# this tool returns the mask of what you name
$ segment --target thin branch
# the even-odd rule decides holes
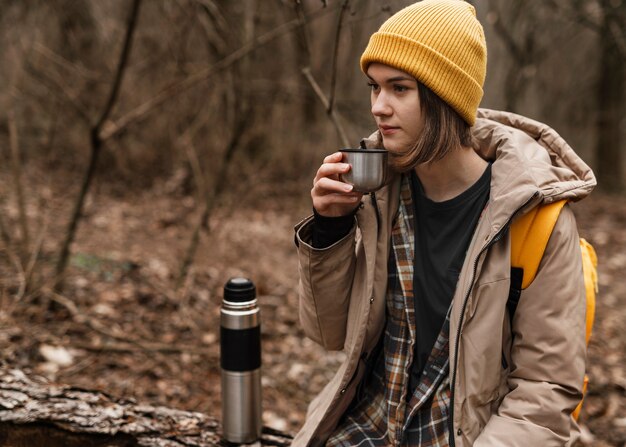
[[[184,150],[191,168],[196,185],[198,203],[206,203],[208,192],[208,181],[203,169],[202,169],[199,156],[193,141],[195,135],[204,123],[203,115],[199,114],[198,115],[182,134],[176,141],[176,146],[178,147],[182,146]]]
[[[606,9],[610,6],[604,3],[602,7],[604,9],[605,19],[603,23],[597,23],[590,19],[588,14],[583,11],[579,2],[575,2],[575,7],[573,8],[563,7],[554,0],[546,0],[548,5],[558,12],[562,12],[572,22],[583,26],[599,34],[605,31],[605,27],[608,27],[608,30],[613,36],[616,46],[622,57],[626,59],[626,37],[623,30],[621,30],[617,23],[620,23],[620,20],[615,21],[606,19]]]
[[[303,47],[306,52],[307,60],[310,60],[311,52],[311,48],[310,37],[307,31],[306,26],[306,16],[304,12],[303,6],[301,2],[297,2],[295,5],[296,16],[299,23],[298,29],[301,35],[302,42],[304,43]]]
[[[197,188],[199,192],[199,199],[205,199],[198,201],[206,201],[206,196],[207,184],[205,175],[201,167],[199,159],[195,146],[190,138],[187,138],[183,144],[188,160],[191,166],[192,170],[196,183]]]
[[[5,247],[8,248],[11,244],[11,238],[6,228],[6,225],[2,216],[2,214],[0,214],[0,237],[5,244]]]
[[[225,36],[227,33],[227,29],[224,30],[221,22],[223,19],[219,11],[212,11],[216,7],[212,3],[199,0],[196,0],[198,7],[202,14],[197,14],[197,19],[201,26],[206,36],[206,40],[213,50],[218,54],[224,54],[227,48],[227,44]]]
[[[18,134],[17,126],[14,112],[11,110],[8,115],[8,121],[10,145],[14,186],[16,191],[16,196],[19,213],[19,217],[22,234],[22,252],[24,255],[28,252],[28,248],[30,243],[28,225],[26,214],[23,187],[21,159],[19,151]]]
[[[214,30],[216,34],[226,36],[231,29],[231,28],[223,15],[214,1],[210,0],[195,0],[195,4],[196,3],[205,11],[207,15],[211,20],[213,25],[216,29]],[[225,38],[221,37],[222,42],[225,42]]]
[[[343,18],[348,8],[349,0],[344,0],[341,7],[339,14],[335,36],[335,45],[333,53],[333,57],[331,67],[331,75],[330,91],[328,100],[327,113],[329,114],[332,112],[334,103],[335,96],[335,92],[337,73],[337,68],[338,52],[340,44],[341,30],[342,30]]]
[[[589,19],[588,14],[582,13],[580,5],[575,9],[567,7],[561,6],[560,3],[553,0],[543,0],[551,7],[556,11],[560,12],[572,22],[583,26],[597,33],[601,32],[603,26]]]
[[[502,15],[497,9],[493,0],[489,0],[489,5],[490,9],[495,15],[495,19],[492,25],[496,33],[498,34],[518,65],[523,65],[525,60],[523,51],[513,37],[511,28],[505,25],[502,19]]]
[[[24,274],[24,281],[25,285],[23,293],[30,288],[31,281],[35,268],[37,262],[40,254],[47,231],[49,211],[44,218],[44,222],[42,226],[37,239],[32,253]],[[23,294],[16,296],[18,300],[22,298]]]
[[[92,120],[89,114],[88,109],[77,97],[74,96],[62,82],[55,79],[49,74],[38,70],[38,69],[27,63],[26,66],[26,72],[38,81],[45,85],[52,94],[65,103],[71,106],[78,115],[90,126]]]
[[[349,140],[341,123],[336,112],[333,107],[336,78],[336,68],[340,34],[343,21],[343,16],[348,6],[349,0],[345,0],[342,4],[342,8],[339,15],[335,38],[335,44],[330,92],[331,98],[327,99],[323,91],[312,74],[309,66],[301,67],[301,71],[309,83],[315,93],[321,102],[329,118],[333,123],[338,133],[338,135],[344,147],[349,147]],[[302,10],[302,6],[298,4],[296,10],[298,17],[299,27],[306,37],[306,23],[303,18]],[[305,39],[304,41],[309,60],[311,52],[308,39]]]
[[[163,91],[115,121],[108,121],[101,131],[100,137],[103,142],[117,135],[130,125],[143,119],[160,105],[166,101],[178,95],[199,83],[208,79],[215,74],[231,66],[256,49],[290,32],[301,24],[299,19],[294,19],[257,38],[219,61],[213,65],[167,87]],[[308,17],[317,18],[332,12],[334,8],[325,8],[317,11]]]
[[[100,118],[95,125],[95,135],[99,136],[100,130],[103,124],[107,119],[117,99],[125,71],[132,45],[132,39],[136,26],[141,0],[135,0],[133,3],[126,31],[126,34],[122,51],[111,91],[107,102]]]
[[[66,235],[55,270],[55,277],[60,281],[67,265],[69,256],[71,243],[73,242],[84,204],[85,199],[95,172],[103,141],[100,136],[101,128],[107,119],[117,99],[130,52],[140,6],[142,0],[134,0],[128,20],[124,42],[112,88],[108,99],[100,117],[90,132],[91,140],[91,152],[89,165],[85,174],[79,195],[77,199]],[[59,288],[61,283],[57,282]]]
[[[317,82],[314,78],[309,67],[304,67],[301,71],[308,81],[316,94],[322,103],[325,109],[328,109],[328,100],[325,96],[321,88]]]
[[[609,25],[609,29],[613,35],[616,45],[616,47],[619,51],[623,59],[626,59],[626,36],[621,32],[619,26],[613,20]]]
[[[15,268],[17,275],[20,279],[18,292],[18,296],[24,293],[25,289],[25,275],[24,270],[21,259],[14,252],[11,247],[12,243],[11,238],[6,229],[6,226],[4,222],[1,213],[0,216],[0,236],[5,245],[4,250],[9,261]],[[11,311],[7,311],[7,315],[11,313]],[[2,289],[2,293],[4,293],[4,286]],[[12,278],[12,274],[8,276]]]
[[[35,42],[33,46],[34,51],[59,67],[64,69],[72,73],[76,73],[86,79],[99,80],[101,76],[96,72],[88,69],[75,63],[56,53],[51,49],[39,42]]]
[[[329,103],[322,90],[317,82],[313,76],[309,67],[306,67],[302,69],[303,76],[304,75],[323,105],[326,110],[329,110]],[[342,143],[343,147],[349,147],[350,145],[349,141],[335,110],[330,110],[329,117],[335,126]]]
[[[225,180],[234,154],[239,146],[241,138],[244,134],[243,130],[246,126],[248,118],[248,113],[246,115],[235,121],[234,129],[229,143],[224,154],[221,165],[211,191],[207,193],[205,206],[201,215],[194,228],[188,248],[182,262],[176,286],[177,290],[184,283],[196,253],[199,241],[201,229],[204,228],[209,232],[208,220],[219,197],[225,187]]]
[[[8,244],[7,244],[4,249],[6,252],[8,258],[15,268],[15,270],[19,279],[19,283],[18,290],[16,294],[17,297],[22,297],[26,290],[26,277],[24,268],[20,257],[15,254]],[[10,314],[12,312],[6,312]]]
[[[194,313],[190,306],[190,297],[194,282],[194,273],[192,267],[186,277],[178,300],[180,312],[187,326],[192,332],[198,336],[200,336],[201,329],[194,319]]]

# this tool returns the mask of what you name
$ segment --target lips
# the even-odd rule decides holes
[[[387,125],[379,125],[379,128],[382,134],[385,136],[391,135],[395,133],[399,128],[400,127],[396,127]]]

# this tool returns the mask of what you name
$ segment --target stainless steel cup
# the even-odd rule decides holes
[[[260,438],[262,429],[261,362],[261,341],[259,311],[254,283],[245,278],[232,278],[225,284],[221,312],[221,338],[220,342],[223,434],[226,441],[233,443],[252,443]]]
[[[348,172],[340,176],[340,180],[346,183],[353,185],[354,191],[366,193],[373,192],[381,188],[385,184],[387,175],[387,167],[388,151],[383,149],[341,149],[343,156],[343,162],[348,164],[352,167]]]

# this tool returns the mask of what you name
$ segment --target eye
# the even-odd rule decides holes
[[[408,87],[405,86],[400,84],[394,84],[393,87],[395,92],[402,93],[408,90]]]
[[[367,84],[372,91],[376,91],[381,87],[377,84],[372,82],[368,82]]]

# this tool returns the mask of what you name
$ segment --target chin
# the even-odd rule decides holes
[[[392,154],[400,155],[405,153],[409,150],[407,145],[399,142],[394,140],[383,137],[382,142],[384,148]]]
[[[382,143],[384,148],[389,152],[389,166],[393,171],[400,172],[405,172],[409,170],[404,164],[399,162],[398,158],[402,155],[406,154],[410,149],[404,144],[398,144],[398,142],[392,142],[388,140],[386,141],[383,139]]]

